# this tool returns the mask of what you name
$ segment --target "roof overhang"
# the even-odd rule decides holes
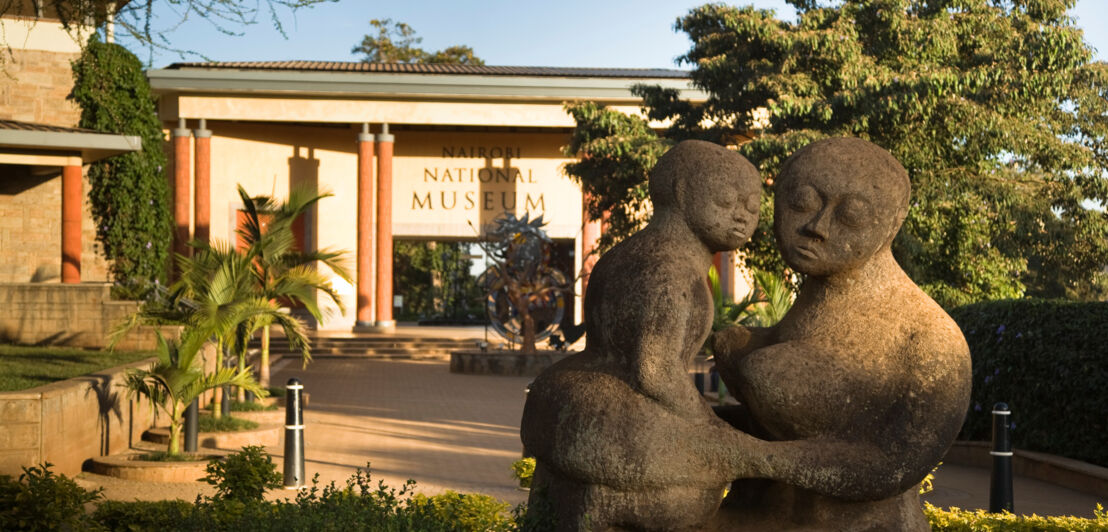
[[[36,131],[0,129],[0,154],[16,156],[16,160],[27,161],[35,160],[48,161],[56,161],[58,157],[80,157],[83,164],[97,161],[108,157],[142,149],[141,137],[100,133],[78,132]]]
[[[560,101],[579,100],[612,101],[638,101],[629,90],[636,84],[657,85],[678,90],[683,98],[695,101],[706,101],[707,94],[693,87],[688,79],[671,78],[566,77],[544,76],[465,75],[398,73],[272,71],[191,68],[187,69],[157,69],[146,72],[155,93],[234,93],[264,95],[293,95],[343,97],[503,100],[508,99]]]

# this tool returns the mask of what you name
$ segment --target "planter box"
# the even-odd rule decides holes
[[[0,392],[0,474],[19,476],[22,466],[33,466],[45,462],[54,463],[54,472],[72,476],[81,472],[84,464],[91,458],[124,452],[135,442],[140,441],[142,433],[153,425],[155,416],[147,400],[129,401],[125,390],[119,386],[127,369],[151,365],[154,359],[149,359],[18,392]],[[214,356],[208,356],[209,366],[214,366]]]

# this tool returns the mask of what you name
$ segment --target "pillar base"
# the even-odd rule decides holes
[[[396,323],[393,319],[388,321],[380,321],[372,322],[356,321],[352,332],[379,333],[390,333],[395,332],[396,327]]]

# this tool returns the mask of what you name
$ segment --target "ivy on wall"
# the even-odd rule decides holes
[[[156,115],[155,100],[138,58],[121,46],[102,42],[94,34],[81,55],[72,65],[75,83],[70,98],[81,107],[80,127],[104,132],[138,136],[142,139],[143,150],[109,158],[91,165],[88,172],[90,188],[88,196],[99,242],[109,260],[112,279],[121,287],[142,287],[165,276],[172,231],[168,184],[164,175],[166,162],[163,129]],[[132,291],[121,290],[123,296],[138,295]]]

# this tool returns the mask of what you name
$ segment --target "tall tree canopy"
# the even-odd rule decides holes
[[[422,37],[417,37],[414,29],[408,24],[401,22],[395,22],[390,19],[374,19],[369,22],[376,31],[376,35],[368,34],[364,36],[362,42],[354,47],[350,53],[363,55],[362,61],[369,63],[409,63],[484,65],[484,61],[477,57],[471,47],[462,45],[454,45],[439,51],[429,52],[417,46],[422,42]]]
[[[680,60],[693,66],[692,82],[710,95],[702,106],[680,100],[676,91],[652,87],[637,87],[650,119],[674,120],[666,139],[703,138],[726,144],[745,134],[754,138],[739,148],[762,172],[768,186],[762,221],[746,256],[751,265],[765,269],[782,268],[771,239],[772,179],[787,156],[805,144],[829,136],[858,136],[885,147],[905,165],[912,179],[913,196],[908,218],[893,247],[898,259],[914,280],[944,305],[1024,295],[1093,297],[1108,259],[1108,218],[1100,207],[1108,197],[1108,116],[1108,67],[1097,61],[1067,11],[1076,0],[845,0],[831,4],[814,0],[788,0],[798,11],[796,22],[780,21],[773,11],[715,4],[698,7],[677,21],[676,28],[687,33],[694,44]],[[575,174],[585,183],[609,179],[602,171]],[[579,121],[578,130],[595,128],[595,122]]]

